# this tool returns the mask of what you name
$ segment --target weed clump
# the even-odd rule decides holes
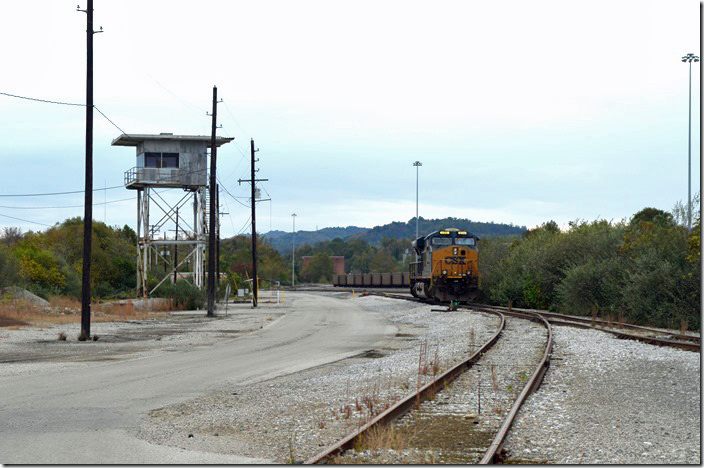
[[[188,310],[195,310],[204,308],[206,298],[204,291],[185,280],[180,280],[175,283],[164,282],[155,292],[156,296],[170,299],[175,307]]]

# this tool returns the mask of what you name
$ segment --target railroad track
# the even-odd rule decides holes
[[[524,309],[507,308],[499,306],[490,306],[492,309],[505,311],[510,310],[521,312],[532,312],[537,313],[544,317],[552,324],[587,329],[594,329],[612,334],[617,337],[623,339],[637,340],[645,343],[660,346],[672,347],[700,353],[701,348],[700,337],[692,335],[674,335],[666,330],[618,322],[610,322],[606,320],[586,317],[573,316],[543,311],[535,311]],[[479,310],[486,306],[479,304],[474,304],[470,306]],[[624,332],[624,328],[632,331]]]
[[[552,324],[562,326],[568,326],[585,329],[592,328],[612,334],[617,337],[623,339],[635,340],[654,345],[678,348],[695,352],[701,352],[701,340],[699,336],[673,334],[667,330],[624,323],[594,318],[567,315],[537,310],[521,309],[472,303],[468,307],[475,310],[487,311],[494,310],[509,314],[518,312],[539,314],[544,317]],[[419,299],[396,293],[373,291],[366,289],[353,289],[371,295],[375,295],[418,302]],[[349,288],[340,288],[332,291],[347,292],[354,290]],[[319,288],[313,290],[330,292],[332,290]],[[630,332],[623,331],[625,329],[630,330]]]
[[[478,361],[486,353],[490,351],[505,329],[507,317],[530,320],[543,325],[547,332],[546,344],[539,363],[513,403],[491,442],[487,447],[479,463],[494,463],[503,461],[504,454],[502,450],[503,442],[521,406],[529,395],[538,388],[549,365],[549,360],[552,348],[552,325],[597,329],[614,335],[619,338],[637,340],[655,345],[675,347],[696,352],[700,352],[700,340],[698,336],[687,335],[684,340],[676,337],[662,337],[667,331],[659,329],[583,317],[577,317],[547,312],[476,304],[458,307],[489,313],[501,318],[495,334],[466,360],[424,386],[416,393],[411,394],[342,440],[307,460],[306,464],[324,463],[334,460],[350,448],[359,447],[368,434],[382,426],[388,426],[398,422],[420,408],[420,402],[434,398],[439,389],[447,388],[457,379],[475,366],[479,367]],[[415,302],[433,303],[402,294],[388,292],[361,290],[363,294],[375,295],[390,298]],[[614,325],[620,329],[611,329]]]
[[[471,448],[476,452],[479,448],[483,453],[480,463],[491,463],[503,460],[502,446],[505,438],[521,406],[526,399],[540,384],[547,369],[552,348],[552,331],[550,323],[538,314],[532,312],[510,311],[501,311],[488,307],[482,307],[481,311],[498,316],[499,321],[495,333],[465,360],[438,376],[433,380],[395,404],[348,436],[307,460],[307,464],[324,463],[337,460],[346,451],[352,448],[361,446],[367,436],[381,427],[387,427],[421,409],[422,402],[435,399],[438,394],[451,387],[454,381],[458,380],[469,370],[481,365],[479,363],[498,341],[506,326],[506,317],[530,320],[546,328],[545,343],[539,361],[531,373],[522,372],[525,376],[523,388],[507,410],[506,415],[497,429],[494,437],[490,437],[485,446]],[[418,302],[415,298],[386,293],[371,293],[382,296]],[[466,306],[462,308],[471,309]]]

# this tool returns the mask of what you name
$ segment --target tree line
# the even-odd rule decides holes
[[[683,208],[679,204],[674,214],[651,208],[642,209],[627,222],[587,221],[570,222],[568,230],[561,231],[554,222],[548,222],[520,237],[509,239],[484,239],[479,243],[480,299],[489,303],[506,305],[510,300],[515,307],[535,308],[580,315],[597,314],[601,317],[622,318],[630,322],[677,328],[684,322],[690,329],[700,329],[701,270],[700,263],[700,218],[698,214],[691,233],[684,224]]]
[[[701,269],[700,264],[700,219],[698,207],[691,233],[685,226],[684,208],[680,204],[670,213],[652,208],[642,209],[627,221],[573,221],[563,231],[553,221],[511,237],[484,237],[479,244],[480,287],[478,300],[488,303],[551,310],[574,314],[610,314],[637,323],[676,327],[683,321],[692,329],[700,328]],[[44,298],[53,294],[81,298],[82,218],[71,218],[44,231],[23,233],[15,228],[5,228],[0,237],[0,289],[16,284]],[[346,273],[363,273],[405,271],[413,260],[412,238],[384,238],[374,245],[362,239],[352,237],[302,245],[295,252],[295,283],[330,283],[333,272],[332,256],[344,256]],[[94,220],[91,289],[94,298],[127,298],[136,296],[136,233],[128,226],[114,228]],[[220,241],[220,270],[234,288],[247,288],[252,275],[251,237],[242,235]],[[292,284],[292,253],[281,254],[263,238],[258,238],[258,276],[263,287]],[[153,273],[147,283],[153,288],[161,277],[161,265],[153,265]],[[178,290],[166,284],[156,294],[179,294]],[[303,256],[312,257],[304,269]]]

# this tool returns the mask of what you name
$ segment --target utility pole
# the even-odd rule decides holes
[[[81,10],[79,5],[76,11],[84,11],[87,15],[86,40],[87,47],[86,76],[86,128],[85,151],[85,184],[84,207],[84,232],[83,247],[81,327],[80,339],[87,339],[90,335],[91,307],[91,268],[92,234],[93,165],[92,156],[93,134],[93,36],[96,32],[93,28],[93,0],[87,0],[87,9]]]
[[[255,169],[255,163],[259,161],[255,157],[255,153],[259,151],[255,147],[253,139],[251,139],[251,180],[245,180],[239,179],[237,183],[247,182],[251,182],[251,211],[252,233],[252,266],[253,272],[252,279],[253,307],[257,307],[258,284],[257,283],[257,264],[256,241],[256,197],[255,199],[256,182],[261,181],[268,181],[268,179],[255,179],[255,173],[259,171]]]
[[[178,242],[174,246],[174,274],[173,279],[174,285],[177,281],[177,277],[178,257]],[[178,241],[179,224],[179,220],[178,205],[176,208],[176,221],[175,240]]]
[[[252,248],[252,262],[253,274],[252,278],[253,306],[255,308],[257,307],[258,297],[257,257],[257,253],[256,249],[257,245],[256,234],[256,217],[255,213],[256,209],[255,188],[255,153],[256,151],[253,139],[251,139],[251,196]]]
[[[213,86],[211,145],[210,178],[209,185],[209,196],[210,200],[209,213],[209,230],[208,253],[208,302],[207,317],[214,317],[215,289],[215,257],[216,253],[215,242],[216,215],[215,211],[216,193],[216,155],[217,151],[216,136],[217,102],[217,87]]]
[[[216,275],[217,281],[216,285],[219,293],[220,271],[220,218],[219,213],[220,215],[219,192],[219,185],[216,185],[216,203],[218,214],[216,223],[217,225],[217,229],[216,233],[217,237],[216,244]]]

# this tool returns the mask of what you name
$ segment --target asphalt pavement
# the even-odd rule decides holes
[[[241,337],[198,347],[141,358],[98,363],[68,370],[38,370],[34,374],[0,377],[0,461],[4,464],[212,464],[267,463],[267,460],[192,451],[146,443],[133,436],[141,416],[154,409],[200,396],[210,392],[254,383],[329,363],[364,352],[393,337],[397,330],[378,315],[355,306],[353,301],[326,296],[302,293],[287,293],[286,314],[261,329]],[[260,309],[275,306],[260,303]]]

